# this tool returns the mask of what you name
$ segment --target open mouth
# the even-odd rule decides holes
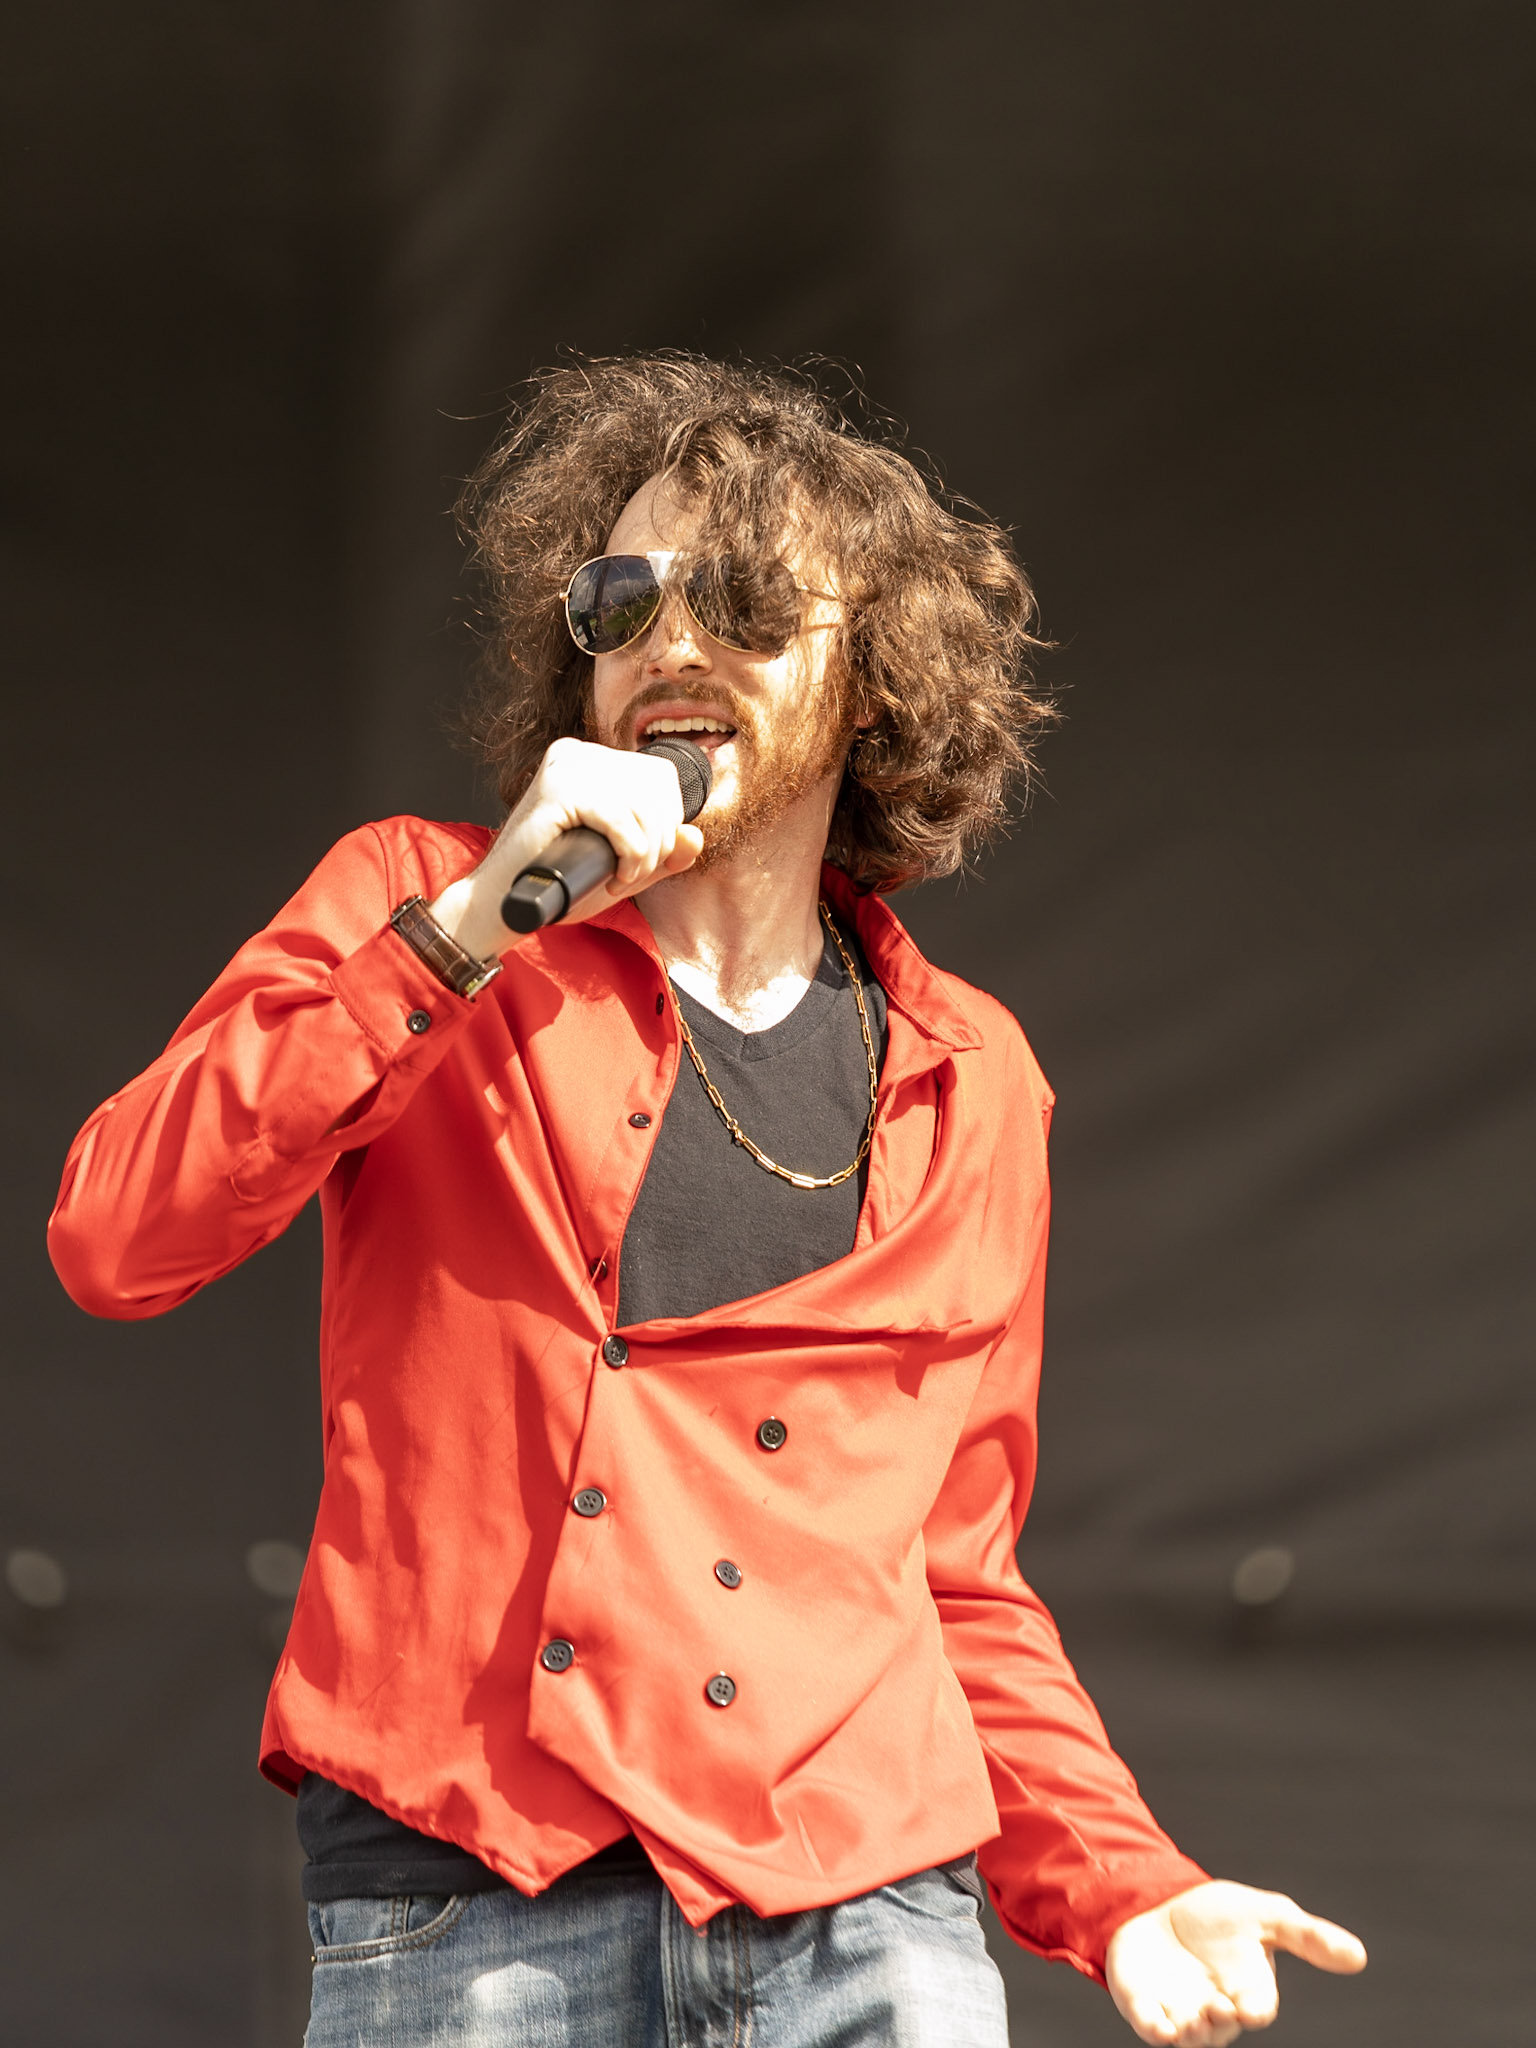
[[[706,714],[643,716],[637,726],[637,746],[668,735],[682,736],[711,755],[736,736],[736,728],[726,721]]]

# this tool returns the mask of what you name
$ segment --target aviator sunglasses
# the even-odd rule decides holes
[[[800,626],[800,588],[782,562],[748,570],[727,556],[698,563],[679,583],[679,593],[690,618],[707,636],[735,651],[771,656],[781,655]],[[589,560],[575,571],[563,595],[567,628],[577,647],[590,656],[621,651],[648,631],[658,614],[677,550],[640,554],[613,554]]]

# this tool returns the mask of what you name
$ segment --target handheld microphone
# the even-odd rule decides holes
[[[609,841],[594,829],[578,827],[561,834],[519,874],[502,901],[501,918],[509,929],[523,935],[563,919],[572,905],[615,871],[618,859]],[[707,753],[679,735],[665,735],[640,748],[641,753],[670,760],[677,773],[682,796],[684,822],[690,822],[701,812],[710,792],[713,771]]]

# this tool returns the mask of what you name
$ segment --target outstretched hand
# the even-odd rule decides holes
[[[1224,1880],[1203,1883],[1122,1924],[1110,1940],[1106,1961],[1106,1980],[1117,2008],[1142,2041],[1160,2048],[1223,2048],[1245,2030],[1265,2027],[1275,2018],[1279,2001],[1272,1954],[1279,1948],[1332,1973],[1354,1974],[1365,1967],[1366,1953],[1358,1939],[1339,1926],[1305,1912],[1287,1897]]]

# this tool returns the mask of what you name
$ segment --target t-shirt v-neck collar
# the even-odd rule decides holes
[[[793,1009],[776,1023],[756,1032],[744,1032],[703,1005],[675,980],[672,984],[691,1034],[697,1039],[737,1061],[754,1061],[772,1058],[798,1047],[820,1030],[836,1012],[840,992],[848,988],[848,975],[830,937],[824,931],[822,956],[814,977]]]

